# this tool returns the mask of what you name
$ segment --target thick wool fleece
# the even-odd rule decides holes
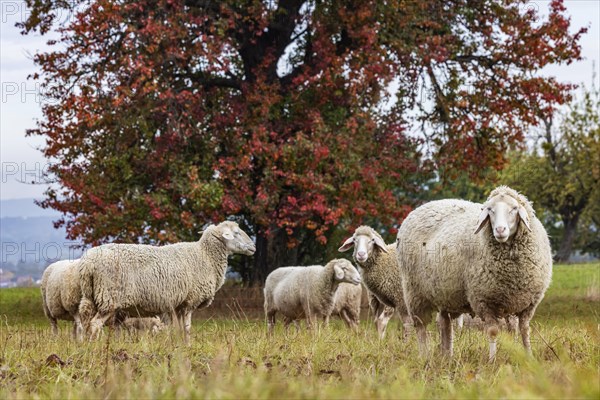
[[[44,313],[50,320],[54,320],[58,319],[72,321],[74,320],[74,316],[78,314],[78,309],[81,298],[81,294],[77,269],[77,263],[79,260],[62,260],[49,265],[43,273],[41,284],[41,289]]]
[[[461,200],[443,200],[431,202],[417,208],[406,218],[398,232],[398,261],[403,278],[404,296],[409,310],[426,324],[431,318],[431,312],[435,310],[456,314],[472,312],[480,316],[504,317],[525,312],[532,314],[550,283],[552,266],[551,250],[547,234],[526,198],[510,188],[502,186],[491,192],[489,200],[498,195],[511,196],[526,209],[530,221],[531,233],[520,223],[514,236],[509,242],[500,243],[495,240],[489,223],[479,234],[473,234],[483,205]]]
[[[337,315],[344,320],[349,327],[355,327],[359,324],[362,295],[363,288],[362,285],[356,285],[349,283],[340,283],[334,297],[334,305],[332,315]]]
[[[395,308],[402,315],[407,314],[403,296],[400,270],[397,264],[396,248],[396,244],[386,245],[387,253],[375,246],[368,259],[364,262],[359,262],[354,256],[354,260],[360,268],[363,281],[367,289],[382,303],[387,306]],[[354,238],[360,235],[371,236],[382,236],[370,227],[366,226],[359,226],[354,233]]]
[[[335,277],[334,265],[345,266],[346,270],[351,270],[358,277],[358,273],[348,260],[340,259],[335,259],[323,266],[291,267],[281,267],[270,273],[266,280],[264,291],[265,300],[264,307],[268,318],[278,312],[282,314],[288,322],[303,319],[327,318],[332,313],[334,306],[334,297],[340,282]]]
[[[96,310],[102,315],[119,311],[131,316],[151,317],[176,310],[189,310],[210,305],[216,292],[224,283],[228,255],[227,250],[221,239],[219,226],[211,226],[202,236],[198,242],[187,242],[157,247],[157,246],[129,244],[109,244],[90,249],[82,259],[79,268],[83,298],[92,302]]]

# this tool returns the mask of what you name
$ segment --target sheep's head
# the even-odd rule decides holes
[[[361,226],[355,230],[353,236],[346,240],[337,251],[344,252],[354,246],[354,251],[353,256],[356,261],[360,263],[365,263],[374,252],[375,248],[379,248],[383,252],[388,253],[385,243],[379,234],[371,228],[366,226]]]
[[[501,191],[497,189],[490,196],[483,206],[475,232],[475,235],[489,223],[491,227],[494,238],[500,243],[505,243],[518,231],[519,222],[522,222],[527,229],[531,231],[529,216],[525,206],[512,195],[505,191]]]
[[[353,266],[351,262],[345,259],[334,259],[329,262],[328,265],[333,264],[334,273],[334,277],[336,281],[341,283],[344,282],[353,284],[357,285],[361,283],[361,278],[359,273],[355,267]]]
[[[213,228],[217,234],[224,243],[229,253],[234,254],[253,255],[256,250],[255,244],[247,234],[241,229],[237,223],[230,221],[225,221]],[[211,228],[210,226],[207,230]]]
[[[160,331],[164,330],[166,327],[166,326],[162,320],[161,321],[160,317],[154,316],[156,317],[153,317],[151,332],[152,330],[152,333],[157,333]]]

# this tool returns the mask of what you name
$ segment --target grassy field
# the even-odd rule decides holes
[[[414,336],[405,342],[399,337],[396,320],[390,325],[387,339],[378,341],[373,323],[363,321],[358,334],[350,333],[337,319],[330,327],[308,332],[284,332],[280,325],[271,341],[266,336],[262,318],[198,319],[194,321],[192,344],[186,347],[176,332],[164,331],[154,336],[116,336],[108,330],[97,342],[77,343],[69,338],[70,324],[64,323],[59,337],[54,337],[42,313],[39,289],[0,289],[0,398],[316,398],[583,398],[600,399],[600,264],[555,266],[552,284],[532,323],[533,358],[526,356],[518,340],[507,332],[501,333],[498,358],[494,364],[487,363],[487,341],[481,332],[468,328],[456,334],[454,359],[442,358],[437,348],[429,359],[419,359]],[[432,324],[430,329],[436,345],[439,339]]]

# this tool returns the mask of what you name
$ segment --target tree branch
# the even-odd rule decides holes
[[[431,79],[433,88],[436,95],[437,103],[440,115],[440,120],[445,123],[448,123],[450,120],[450,115],[445,99],[445,97],[436,77],[432,67],[430,63],[427,66],[427,71],[428,75]]]
[[[220,14],[221,10],[220,2],[213,0],[185,0],[184,4],[191,8],[197,8],[209,11]]]
[[[450,57],[450,61],[454,61],[459,63],[470,62],[474,61],[489,68],[492,68],[498,63],[487,56],[467,55],[458,55],[451,58]]]
[[[244,64],[244,72],[248,81],[253,81],[255,78],[254,70],[263,63],[267,55],[272,56],[272,60],[267,67],[267,73],[268,79],[273,80],[277,79],[276,69],[278,60],[283,54],[286,48],[291,42],[292,35],[296,27],[296,19],[305,0],[281,0],[276,10],[272,12],[272,18],[269,23],[264,32],[259,36],[253,31],[255,24],[252,20],[246,22],[241,27],[243,32],[235,34],[240,45],[239,52]]]

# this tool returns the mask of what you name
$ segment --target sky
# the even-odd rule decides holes
[[[35,81],[26,79],[28,75],[37,71],[32,59],[32,55],[48,48],[45,43],[52,37],[37,34],[22,36],[15,23],[27,18],[28,11],[24,2],[19,0],[0,0],[0,81],[1,85],[0,114],[0,157],[2,168],[0,188],[0,200],[27,198],[42,198],[47,185],[24,183],[39,180],[48,164],[39,149],[44,145],[44,139],[39,137],[25,137],[26,130],[35,127],[35,122],[42,117],[41,106],[43,99]],[[592,84],[592,75],[594,62],[598,72],[600,64],[600,0],[566,0],[565,5],[571,17],[572,32],[583,26],[588,27],[588,32],[580,41],[584,60],[567,66],[550,66],[541,71],[542,75],[555,76],[560,82],[583,83],[590,88]],[[527,7],[533,7],[545,15],[550,1],[530,1]],[[67,21],[72,16],[65,13],[59,17],[59,21]],[[596,75],[596,87],[600,87],[600,77]]]

